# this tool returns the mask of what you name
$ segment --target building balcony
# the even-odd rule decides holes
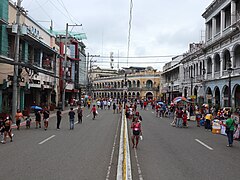
[[[207,74],[207,80],[211,80],[212,78],[212,73],[208,73],[210,74]]]
[[[220,77],[220,71],[216,72],[214,74],[214,79],[219,79]]]

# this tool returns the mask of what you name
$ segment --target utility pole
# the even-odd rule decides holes
[[[13,86],[12,103],[12,119],[14,122],[14,119],[17,109],[19,105],[18,100],[18,67],[17,63],[19,62],[19,53],[20,29],[20,22],[21,8],[21,4],[22,0],[18,0],[17,5],[16,21],[17,29],[17,33],[15,37],[15,46],[14,53],[15,53],[14,57],[14,61],[16,64],[14,66],[13,82]]]
[[[90,86],[92,82],[92,76],[91,78],[92,68],[92,63],[97,61],[92,61],[93,58],[96,57],[100,57],[100,55],[89,55],[89,54],[88,52],[87,59],[87,91],[88,95],[91,95],[91,91]],[[90,58],[91,56],[91,59]]]
[[[82,24],[78,25],[77,24],[73,25],[68,25],[70,24],[66,23],[66,28],[65,43],[64,42],[65,46],[65,49],[64,54],[65,52],[64,58],[64,62],[62,64],[63,73],[62,78],[62,89],[63,87],[62,92],[62,110],[66,109],[65,108],[65,90],[67,85],[66,84],[66,80],[67,64],[68,64],[67,61],[67,50],[68,34],[68,27],[73,26],[73,27],[78,26],[82,26]]]

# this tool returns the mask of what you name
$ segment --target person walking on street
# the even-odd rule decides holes
[[[37,130],[38,127],[41,128],[41,112],[40,111],[36,111],[35,114],[36,128]]]
[[[57,118],[57,130],[61,129],[60,128],[60,126],[62,115],[60,108],[57,110],[56,116]]]
[[[3,144],[7,143],[6,142],[7,134],[9,136],[11,140],[10,141],[10,142],[14,141],[12,139],[12,135],[11,130],[12,122],[9,116],[7,116],[4,122],[4,139],[2,143]]]
[[[137,148],[139,140],[139,137],[142,133],[141,127],[141,123],[139,122],[138,117],[134,117],[134,121],[132,123],[131,127],[133,131],[132,140],[132,148]],[[136,145],[135,142],[135,138],[136,140]]]
[[[94,120],[96,116],[96,110],[97,112],[96,107],[94,104],[91,110],[92,114],[93,114],[93,118],[92,119]]]
[[[113,103],[113,112],[115,115],[116,108],[117,108],[115,103]]]
[[[212,114],[209,112],[208,112],[205,117],[205,128],[206,130],[211,131],[211,122],[213,118]]]
[[[83,111],[82,107],[79,105],[77,112],[78,114],[78,123],[82,123]]]
[[[196,116],[197,127],[200,127],[200,121],[202,117],[201,113],[198,108],[197,108],[195,112]]]
[[[19,127],[20,129],[20,125],[21,121],[24,117],[21,111],[19,110],[21,109],[17,109],[17,112],[15,116],[17,128],[17,130],[20,130]]]
[[[228,139],[228,143],[227,147],[232,147],[233,143],[234,126],[235,124],[234,120],[231,118],[231,114],[229,112],[228,116],[228,120],[227,118],[225,126],[226,127],[226,131],[225,131],[227,135]]]
[[[45,107],[43,114],[44,128],[45,132],[47,130],[48,126],[48,124],[50,113],[47,107]]]
[[[75,111],[74,113],[73,108],[71,108],[69,114],[70,128],[70,130],[73,130],[74,129],[74,125]]]
[[[183,119],[182,121],[183,113],[182,108],[177,108],[176,117],[177,115],[176,122],[176,127],[182,127],[182,125]]]

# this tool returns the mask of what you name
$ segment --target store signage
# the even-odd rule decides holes
[[[28,26],[27,29],[27,34],[32,35],[34,37],[39,38],[39,35],[40,33],[38,29],[32,26]]]

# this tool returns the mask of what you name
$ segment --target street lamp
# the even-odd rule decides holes
[[[173,100],[173,86],[174,82],[172,80],[171,82],[171,103]]]
[[[233,68],[229,67],[227,70],[229,75],[229,81],[228,94],[228,106],[231,107],[231,75],[233,71]]]

